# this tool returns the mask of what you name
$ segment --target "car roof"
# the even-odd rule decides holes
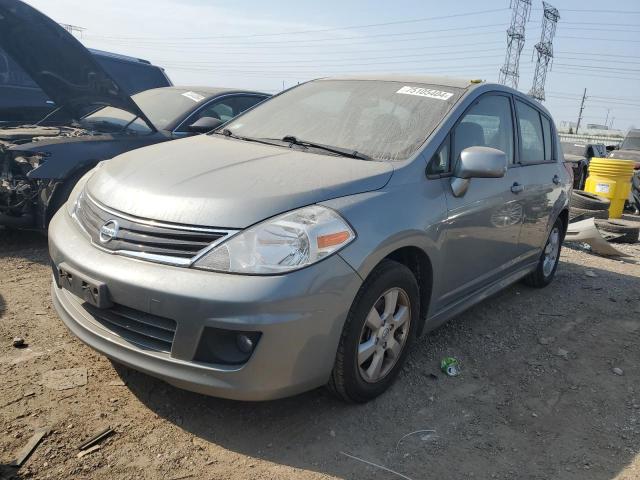
[[[338,76],[327,77],[319,80],[352,80],[375,81],[387,81],[413,83],[418,83],[434,85],[447,86],[458,88],[467,88],[475,84],[484,83],[480,80],[445,76],[417,75],[375,74],[377,75],[360,75]]]
[[[222,94],[235,93],[242,93],[255,94],[267,96],[271,95],[263,92],[233,88],[218,87],[200,86],[171,86],[169,87],[161,87],[157,89],[173,90],[179,92],[187,92],[191,91],[196,92],[207,97],[214,97]]]

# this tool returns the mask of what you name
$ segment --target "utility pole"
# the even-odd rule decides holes
[[[59,25],[63,27],[66,30],[73,35],[77,33],[80,38],[82,38],[82,33],[86,30],[85,28],[69,24],[60,23]]]
[[[530,16],[531,0],[512,0],[510,6],[512,13],[511,25],[507,31],[507,48],[504,65],[500,68],[499,83],[510,86],[516,90],[518,86],[519,76],[519,63],[521,53],[525,44],[525,26],[528,21]]]
[[[532,88],[528,95],[540,101],[545,101],[545,85],[547,72],[553,59],[553,39],[555,35],[557,23],[560,18],[558,10],[546,2],[543,2],[543,17],[541,37],[539,43],[534,46],[537,53],[537,59]]]
[[[578,132],[582,118],[582,115],[586,98],[586,93],[587,89],[585,87],[581,103],[580,108],[577,124],[575,133],[578,134]]]

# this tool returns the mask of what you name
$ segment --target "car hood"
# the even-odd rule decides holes
[[[564,161],[566,162],[570,162],[575,163],[586,160],[587,159],[583,156],[576,155],[570,154],[564,154]]]
[[[610,158],[621,159],[632,160],[637,162],[640,161],[640,151],[636,150],[624,150],[615,150],[611,153]]]
[[[293,149],[247,142],[214,135],[202,135],[152,146],[123,154],[103,164],[87,182],[86,189],[90,196],[107,206],[120,212],[148,219],[184,224],[228,228],[244,228],[279,213],[333,198],[380,189],[388,182],[393,172],[392,164],[383,162],[369,161],[311,153]]]
[[[128,111],[139,116],[154,129],[151,123],[122,87],[103,69],[91,53],[72,35],[51,19],[30,6],[18,0],[0,0],[0,45],[12,58],[58,106],[62,106],[75,120],[99,107],[108,105]]]

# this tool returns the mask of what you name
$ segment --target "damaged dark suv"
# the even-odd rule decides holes
[[[54,21],[19,0],[0,0],[0,46],[58,106],[50,115],[59,110],[72,120],[59,125],[42,124],[0,128],[0,226],[20,228],[46,229],[52,216],[65,201],[79,178],[101,161],[134,149],[211,130],[268,97],[265,93],[230,89],[199,87],[168,87],[149,90],[130,96],[102,67],[85,47]]]

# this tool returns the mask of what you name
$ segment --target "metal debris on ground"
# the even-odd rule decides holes
[[[424,440],[428,440],[431,436],[430,434],[436,434],[436,430],[429,429],[427,430],[419,430],[406,434],[398,440],[397,444],[396,445],[396,452],[401,442],[406,438],[416,434],[423,433],[429,434],[430,435],[425,435],[421,436],[421,440],[426,441]]]
[[[11,464],[12,466],[19,467],[22,465],[35,449],[42,440],[49,432],[49,428],[41,428],[43,429],[38,429],[19,453],[15,460]]]
[[[610,256],[629,256],[610,245],[605,238],[604,239],[596,226],[593,218],[592,218],[569,224],[564,241],[573,242],[582,242],[588,244],[593,252],[601,255]]]
[[[442,372],[451,377],[459,376],[460,372],[460,364],[458,360],[454,357],[446,357],[441,360],[440,367]]]
[[[78,446],[78,450],[85,450],[89,448],[103,440],[115,432],[111,427],[108,427],[103,430],[99,432]]]
[[[44,385],[49,388],[60,391],[86,385],[87,381],[87,372],[86,368],[72,368],[68,369],[52,370],[45,373],[43,380]]]
[[[25,342],[24,338],[20,337],[14,337],[12,343],[12,345],[16,348],[23,348],[27,346],[27,345]]]
[[[342,451],[339,453],[347,457],[358,461],[366,464],[380,469],[386,471],[406,480],[413,480],[407,476],[386,467],[381,465],[376,464],[349,454]]]
[[[100,449],[102,447],[99,445],[94,445],[94,446],[86,450],[80,451],[76,456],[77,458],[81,458],[96,451]]]
[[[612,372],[617,375],[622,376],[624,374],[623,370],[617,367],[616,367],[612,369]]]
[[[586,270],[585,273],[585,275],[592,278],[596,278],[598,276],[591,270]]]

